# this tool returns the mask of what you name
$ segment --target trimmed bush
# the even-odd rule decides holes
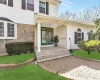
[[[20,55],[21,53],[25,53],[30,52],[30,53],[34,52],[34,43],[32,42],[16,42],[12,43],[8,43],[5,45],[7,53],[11,56],[12,55]]]
[[[79,48],[83,49],[84,51],[86,49],[85,44],[84,46],[85,41],[79,41],[81,42],[77,42],[79,43],[77,44]]]
[[[99,53],[100,51],[100,41],[98,40],[91,40],[89,41],[82,41],[78,43],[78,47],[82,49],[83,50],[88,51],[88,55],[89,54],[93,51],[98,50]]]

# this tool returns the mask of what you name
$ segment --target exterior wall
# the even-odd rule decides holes
[[[35,24],[34,13],[39,13],[39,0],[34,0],[34,11],[24,10],[22,9],[22,5],[21,0],[12,0],[14,1],[13,4],[14,2],[13,7],[9,7],[9,6],[2,4],[0,4],[0,17],[5,17],[10,19],[16,23],[24,24],[28,24],[33,25]],[[57,16],[57,13],[58,9],[56,5],[50,3],[49,6],[49,16]]]
[[[58,7],[56,5],[50,4],[49,5],[49,15],[52,16],[58,17]]]
[[[57,27],[56,30],[56,35],[58,35],[59,39],[59,46],[66,47],[67,47],[67,27],[65,26],[59,26],[61,27]]]
[[[87,34],[90,30],[94,30],[95,29],[91,26],[88,26],[76,24],[70,24],[68,25],[67,26],[67,48],[70,49],[70,43],[69,39],[70,37],[72,46],[71,48],[74,49],[78,49],[78,47],[76,43],[75,45],[74,36],[74,32],[76,32],[79,27],[82,31],[83,33],[84,31],[84,39],[85,41],[88,40],[88,35]]]
[[[58,6],[54,4],[50,3],[49,4],[49,16],[53,16],[58,17]],[[38,4],[40,4],[38,3],[40,2],[38,1],[40,0],[38,0],[37,0],[37,4],[36,5],[39,6]],[[46,0],[41,0],[39,1],[45,1]],[[37,11],[39,11],[38,9]],[[49,1],[50,0],[48,0],[48,1]]]
[[[6,52],[5,48],[5,44],[11,42],[34,42],[35,40],[34,39],[35,33],[34,35],[35,31],[35,27],[32,25],[18,24],[17,29],[17,39],[11,40],[0,40],[0,55],[4,55]]]
[[[21,5],[22,7],[21,0],[13,0],[14,2],[13,1],[14,4],[13,5],[15,6],[11,7],[10,7],[6,5],[0,4],[0,17],[5,17],[10,19],[16,23],[27,24],[33,25],[34,23],[34,12],[32,11],[26,10],[22,10],[22,9]]]

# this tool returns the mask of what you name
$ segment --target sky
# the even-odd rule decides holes
[[[67,11],[75,12],[79,12],[85,9],[87,9],[91,8],[95,6],[99,6],[100,4],[100,0],[62,0],[62,2],[59,7],[59,14],[63,13]]]

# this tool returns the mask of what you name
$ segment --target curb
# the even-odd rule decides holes
[[[35,60],[35,58],[31,59],[25,62],[17,64],[0,64],[0,69],[11,69],[23,66],[28,64],[32,64]]]

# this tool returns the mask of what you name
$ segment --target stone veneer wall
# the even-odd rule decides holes
[[[9,40],[0,40],[0,54],[1,56],[4,55],[8,54],[6,53],[5,44],[11,42],[34,42],[35,40],[34,41],[35,35],[35,26],[31,25],[23,24],[17,24],[17,39]]]

